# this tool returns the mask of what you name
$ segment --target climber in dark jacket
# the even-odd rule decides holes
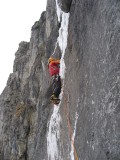
[[[51,100],[54,100],[59,98],[59,95],[61,91],[61,79],[59,75],[60,67],[60,60],[57,60],[51,57],[48,59],[48,67],[50,75],[51,76],[53,77],[52,86],[52,93]]]

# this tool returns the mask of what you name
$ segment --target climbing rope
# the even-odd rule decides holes
[[[57,41],[55,45],[55,47],[53,53],[52,52],[51,56],[54,55],[57,47],[58,41]]]
[[[65,105],[64,109],[65,107],[65,112],[67,123],[68,129],[70,136],[70,138],[74,152],[74,154],[75,160],[78,160],[78,157],[74,143],[74,141],[72,137],[73,135],[72,127],[71,126],[68,113],[68,108],[67,110],[68,106],[68,100],[65,95]]]

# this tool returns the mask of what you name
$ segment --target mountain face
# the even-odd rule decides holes
[[[39,21],[38,21],[32,26],[30,42],[21,42],[17,51],[15,54],[15,59],[13,69],[13,73],[9,76],[7,84],[3,92],[0,96],[0,159],[3,160],[120,160],[120,8],[120,0],[48,0],[47,4],[46,11],[42,13]],[[52,53],[54,58],[61,58],[60,73],[62,84],[62,90],[60,95],[61,103],[57,106],[49,103],[52,90],[51,84],[53,79],[49,76],[47,62]]]

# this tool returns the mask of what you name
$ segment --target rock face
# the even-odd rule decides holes
[[[66,68],[64,81],[62,79],[63,87],[63,93],[60,105],[56,106],[50,105],[49,101],[51,93],[51,81],[48,74],[47,61],[53,51],[55,51],[55,56],[61,51],[57,42],[56,44],[59,33],[59,29],[62,24],[58,20],[57,15],[56,0],[48,0],[46,12],[43,12],[39,21],[35,22],[31,30],[31,37],[30,42],[21,42],[15,55],[15,59],[13,68],[13,72],[9,77],[6,87],[0,97],[0,160],[64,160],[68,159],[93,160],[120,160],[120,31],[120,1],[116,0],[71,0],[73,1],[61,0],[58,1],[63,11],[68,12],[70,11],[68,31],[68,40],[64,58]],[[57,56],[61,58],[61,53]],[[53,145],[53,149],[49,147]]]
[[[53,53],[57,39],[58,35],[59,24],[57,18],[56,5],[56,1],[54,0],[48,0],[47,7],[46,12],[47,10],[46,15],[46,57],[49,58],[52,53]]]
[[[48,91],[49,87],[49,80],[47,72],[47,61],[45,57],[45,43],[46,35],[45,37],[46,19],[46,12],[43,12],[39,21],[35,22],[32,28],[32,32],[31,36],[30,43],[25,42],[21,42],[17,51],[15,55],[16,55],[14,63],[13,72],[10,76],[8,80],[7,85],[0,98],[0,107],[1,111],[0,115],[1,119],[1,126],[0,130],[1,132],[0,143],[1,151],[0,160],[14,160],[21,159],[19,160],[32,159],[30,160],[36,159],[40,159],[37,157],[41,157],[41,159],[44,159],[44,151],[46,145],[45,140],[47,123],[49,114],[49,109],[48,105],[49,99],[49,95]]]
[[[62,10],[67,13],[70,11],[70,7],[71,7],[72,0],[58,0],[58,3]]]
[[[116,1],[100,0],[97,1],[93,0],[77,0],[73,1],[70,12],[69,37],[68,35],[68,47],[65,56],[66,71],[65,82],[65,95],[68,100],[68,103],[70,118],[72,125],[74,128],[75,118],[73,120],[73,116],[76,112],[79,116],[77,122],[77,126],[75,142],[76,150],[77,148],[78,157],[83,160],[116,160],[120,159],[120,148],[119,150],[120,142],[120,86],[120,34],[119,30],[120,26],[119,19],[120,21],[120,1]]]

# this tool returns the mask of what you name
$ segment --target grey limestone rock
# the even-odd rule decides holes
[[[47,60],[45,56],[45,40],[46,12],[43,12],[39,21],[35,22],[31,30],[32,31],[31,36],[30,42],[21,42],[17,51],[15,55],[15,59],[13,69],[13,73],[9,77],[6,87],[0,97],[0,134],[1,132],[0,141],[0,160],[24,160],[28,159],[31,160],[35,159],[38,160],[39,158],[44,159],[45,154],[44,154],[43,147],[47,144],[43,143],[46,138],[46,130],[49,112],[49,103],[48,105],[50,94],[48,94],[48,90],[50,83],[48,76],[47,69]],[[40,140],[39,142],[38,137]]]
[[[53,53],[57,39],[58,35],[59,23],[57,18],[56,5],[56,1],[54,0],[48,0],[47,4],[46,13],[46,56],[49,58],[52,53]]]
[[[64,0],[59,0],[60,3],[64,12],[70,12],[68,31],[68,37],[67,46],[64,59],[65,59],[66,70],[63,88],[63,98],[62,98],[58,114],[61,120],[59,134],[57,141],[59,150],[55,157],[56,160],[61,159],[56,157],[62,157],[63,160],[71,160],[71,146],[73,146],[76,157],[81,160],[120,160],[120,0],[74,0],[70,1]],[[40,19],[32,26],[30,42],[21,42],[15,56],[13,71],[10,75],[6,87],[0,97],[0,160],[54,160],[48,156],[47,147],[47,138],[48,128],[53,110],[53,105],[50,105],[49,101],[51,94],[51,81],[48,74],[47,61],[53,51],[55,51],[55,58],[61,57],[61,52],[58,44],[56,45],[59,32],[58,32],[61,22],[58,22],[56,10],[56,0],[48,0],[46,12],[43,12]],[[53,119],[55,124],[57,123],[55,119]],[[55,127],[51,132],[55,132]],[[72,136],[75,140],[70,140]]]
[[[82,160],[119,160],[120,158],[120,112],[120,72],[120,31],[119,33],[120,25],[119,21],[120,19],[120,1],[98,0],[97,1],[93,0],[74,0],[71,7],[70,14],[70,21],[69,26],[68,47],[65,56],[66,72],[64,93],[69,99],[69,104],[70,118],[72,126],[75,122],[75,118],[73,121],[73,114],[74,116],[76,111],[79,115],[78,120],[76,133],[75,144],[78,156]]]
[[[58,0],[58,3],[60,7],[63,11],[67,13],[70,12],[70,8],[71,6],[72,0]]]

